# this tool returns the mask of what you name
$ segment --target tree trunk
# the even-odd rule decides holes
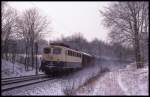
[[[35,43],[36,56],[36,75],[38,75],[38,59],[37,61],[38,58],[37,54],[38,56],[38,43]]]
[[[26,44],[25,55],[26,55],[25,58],[25,71],[27,71],[27,42]]]
[[[5,40],[4,48],[5,52],[5,57],[8,62],[8,47],[7,40]]]
[[[34,63],[34,43],[32,41],[31,53],[32,51],[32,69],[33,71]]]
[[[135,40],[135,45],[134,43],[135,47],[134,45],[135,51],[135,55],[137,68],[142,68],[143,66],[143,65],[141,61],[141,57],[140,48],[139,37],[139,33],[137,27],[137,21],[135,16],[134,21],[134,26]]]

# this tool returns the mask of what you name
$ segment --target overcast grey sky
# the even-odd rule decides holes
[[[104,8],[105,7],[109,5],[109,2],[9,2],[9,5],[14,8],[21,12],[26,9],[29,8],[33,7],[37,7],[41,13],[42,14],[45,16],[47,16],[47,19],[51,21],[50,27],[53,28],[49,35],[47,36],[46,37],[47,40],[51,40],[60,39],[62,35],[65,37],[73,34],[76,32],[81,32],[85,38],[89,41],[93,40],[94,38],[98,38],[98,39],[107,41],[107,37],[108,31],[106,28],[105,29],[102,23],[102,17],[99,12],[98,10],[100,9],[103,10]]]

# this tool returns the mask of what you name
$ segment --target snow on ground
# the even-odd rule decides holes
[[[133,69],[122,71],[124,72],[120,72],[120,74],[118,76],[118,81],[120,86],[127,96],[128,95],[148,95],[148,67],[145,67],[145,68],[134,70]]]
[[[2,93],[2,95],[67,95],[65,94],[64,93],[66,89],[68,90],[74,88],[72,89],[76,89],[76,88],[81,85],[87,80],[98,73],[100,69],[100,68],[97,67],[99,66],[91,66],[94,68],[89,67],[85,68],[82,70],[76,72],[67,76],[63,76],[59,78],[45,82],[39,83],[37,84],[24,87],[9,91]]]
[[[107,73],[109,70],[112,71],[116,70],[120,68],[125,68],[125,66],[126,66],[128,62],[123,63],[116,61],[96,60],[95,65],[93,65],[93,64],[88,67],[84,68],[81,70],[75,73],[70,75],[70,76],[65,77],[65,78],[66,79],[62,80],[62,84],[64,88],[63,91],[70,90],[73,92],[73,90],[77,90],[76,89],[81,86],[89,80],[94,77],[98,75],[99,73],[104,72],[104,68],[105,69]],[[75,93],[70,93],[73,94]]]
[[[131,69],[127,68],[125,69],[121,69],[119,70],[106,73],[104,76],[98,77],[96,81],[94,81],[91,83],[76,90],[76,95],[148,95],[148,67],[145,67],[141,69]]]
[[[108,61],[102,62],[96,62],[96,65],[92,65],[81,70],[70,74],[70,75],[62,77],[52,80],[36,84],[20,88],[6,92],[1,93],[4,95],[65,95],[70,89],[72,93],[69,94],[80,95],[127,95],[134,94],[135,92],[134,90],[132,93],[128,92],[133,87],[128,88],[126,84],[130,83],[127,79],[133,76],[130,76],[129,77],[127,73],[123,73],[124,69],[126,65],[121,65],[124,63],[118,63],[116,66],[116,62],[106,62]],[[79,86],[81,86],[90,79],[94,76],[98,75],[101,71],[102,66],[103,67],[109,67],[112,71],[113,72],[109,72],[104,75],[100,77],[93,83],[83,87],[79,88]],[[10,72],[7,74],[3,73],[6,71],[13,71],[11,70],[13,69],[7,70],[9,66],[12,66],[12,63],[2,60],[4,65],[5,62],[5,66],[2,66],[2,75],[7,75],[7,76],[11,75],[12,77],[11,72]],[[144,94],[149,92],[146,91],[147,87],[146,88],[147,83],[147,77],[145,77],[144,83],[139,90],[135,90],[139,92],[141,90],[146,92],[141,92]],[[16,70],[16,74],[14,75],[19,75],[19,76],[24,73],[24,68],[22,69]],[[15,69],[22,68],[21,64],[16,64]],[[141,80],[140,82],[139,80],[139,84],[142,84]],[[128,72],[131,73],[129,75],[133,75],[132,74],[132,72]],[[35,73],[35,71],[31,71],[33,72],[34,75]],[[121,70],[117,70],[120,68],[121,68]],[[144,78],[136,77],[142,79]],[[115,69],[112,68],[116,67],[115,68]]]
[[[76,89],[83,84],[88,80],[93,77],[97,75],[101,70],[101,67],[98,65],[92,65],[94,66],[84,68],[84,69],[77,72],[73,74],[68,75],[70,76],[65,77],[65,78],[62,82],[62,84],[64,87],[63,91],[64,89],[64,91],[69,90]]]
[[[98,74],[101,69],[99,66],[100,65],[95,65],[91,66],[90,68],[90,66],[86,68],[83,68],[82,70],[72,73],[69,75],[61,77],[55,80],[54,82],[50,81],[45,82],[36,84],[34,85],[28,86],[14,90],[2,93],[4,94],[2,95],[15,95],[13,94],[18,95],[65,95],[64,93],[65,91],[73,88],[74,89],[75,89],[81,85],[87,81],[85,80],[87,80],[94,76]],[[16,68],[18,67],[16,66],[15,66]],[[20,74],[20,71],[19,72]]]
[[[35,69],[29,71],[25,71],[25,66],[22,64],[18,63],[14,63],[14,64],[9,61],[7,61],[3,59],[2,58],[2,63],[1,68],[2,66],[1,71],[2,78],[16,77],[28,75],[35,75]],[[14,72],[13,70],[14,67]],[[38,72],[41,73],[43,72]]]
[[[61,85],[60,79],[56,79],[48,81],[35,84],[30,85],[23,87],[11,90],[6,92],[2,92],[2,95],[11,95],[9,96],[13,95],[11,96],[18,95],[64,95],[64,94],[61,88],[62,88]]]
[[[78,85],[76,84],[80,85],[78,84],[83,84],[84,80],[85,82],[86,77],[81,79],[77,77],[78,78],[74,78],[79,74],[75,74],[74,77],[69,76],[64,78],[51,80],[51,81],[44,82],[32,85],[20,88],[6,92],[3,92],[2,95],[65,95],[64,93],[64,89],[68,89],[72,88],[73,83],[74,84]],[[90,74],[89,72],[88,74]]]

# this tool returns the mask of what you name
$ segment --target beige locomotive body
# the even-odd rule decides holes
[[[82,61],[82,57],[80,54],[80,58],[79,56],[78,58],[76,54],[78,53],[79,55],[81,52],[73,50],[73,49],[68,48],[61,46],[50,46],[48,47],[52,50],[50,51],[53,52],[53,48],[57,47],[60,48],[61,48],[61,53],[59,54],[55,54],[51,53],[47,54],[43,53],[43,55],[42,55],[44,60],[49,61],[56,61],[71,62],[81,62]],[[68,55],[68,52],[71,51],[75,53],[75,55]]]

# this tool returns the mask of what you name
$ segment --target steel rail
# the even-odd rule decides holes
[[[24,77],[14,78],[6,80],[2,80],[2,84],[0,85],[6,85],[15,83],[22,82],[26,81],[39,79],[42,78],[49,77],[45,75],[40,75],[38,76],[28,76]]]
[[[53,78],[43,78],[45,79],[40,79],[36,80],[38,79],[34,80],[27,81],[16,83],[6,85],[2,85],[1,90],[2,92],[11,90],[15,89],[26,86],[34,84],[39,83],[50,80],[55,79]]]
[[[3,81],[6,80],[10,80],[20,78],[21,78],[25,77],[23,78],[33,76],[37,76],[37,75],[27,75],[26,76],[14,77],[4,78],[0,79]],[[39,76],[44,75],[46,74],[38,74],[38,77]]]

